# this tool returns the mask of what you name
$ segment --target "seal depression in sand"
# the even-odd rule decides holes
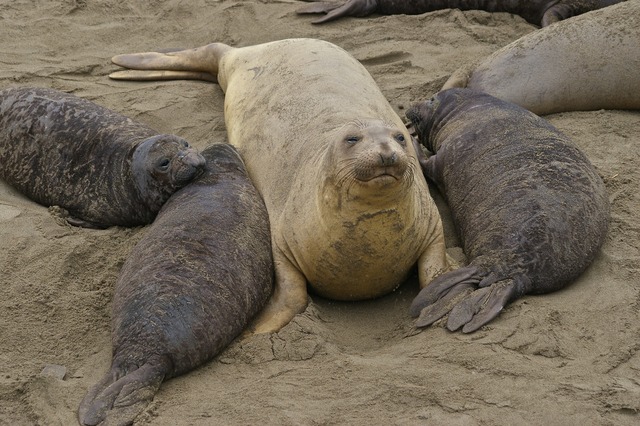
[[[449,89],[436,94],[432,99],[415,105],[407,113],[423,145],[434,154],[426,161],[425,172],[441,189],[449,205],[466,254],[470,261],[469,265],[440,276],[418,294],[411,306],[411,315],[420,316],[415,325],[425,326],[434,322],[451,310],[447,324],[450,330],[474,331],[497,316],[505,305],[526,294],[538,294],[559,290],[577,278],[593,260],[605,238],[609,219],[609,203],[603,182],[584,154],[565,136],[545,120],[518,106],[483,93],[465,89]]]
[[[515,103],[539,115],[565,111],[608,109],[640,109],[640,33],[640,1],[628,1],[583,15],[531,33],[495,52],[478,64],[471,64],[455,71],[442,88],[464,87],[485,92],[504,100]]]
[[[389,15],[396,14],[416,15],[442,9],[483,10],[490,12],[505,12],[515,14],[520,16],[530,23],[544,27],[556,22],[593,10],[609,6],[627,0],[477,0],[473,1],[465,0],[355,0],[339,1],[303,0],[316,3],[297,9],[297,14],[311,14],[322,13],[326,16],[311,22],[317,24],[327,22],[343,17],[349,16],[364,17],[373,14]]]
[[[33,200],[47,207],[56,205],[65,209],[71,215],[67,219],[72,225],[103,228],[115,225],[134,226],[150,223],[170,195],[196,177],[204,168],[204,158],[183,139],[173,135],[163,135],[141,123],[87,100],[56,90],[40,88],[11,88],[0,91],[0,178]]]
[[[207,164],[206,173],[172,195],[126,260],[116,284],[112,310],[112,336],[113,358],[111,367],[99,383],[90,389],[79,407],[79,421],[85,425],[94,425],[106,420],[111,424],[129,424],[152,400],[162,381],[190,371],[211,359],[240,334],[250,320],[264,305],[272,289],[273,273],[268,219],[265,206],[247,174],[242,161],[234,148],[226,144],[216,144],[203,151]]]
[[[120,55],[113,58],[114,63],[129,68],[158,71],[124,71],[110,75],[116,79],[156,79],[216,77],[225,95],[225,119],[229,142],[237,147],[246,164],[248,172],[265,201],[270,219],[276,276],[275,293],[255,325],[254,332],[275,332],[305,309],[308,300],[306,283],[321,296],[341,300],[359,300],[381,296],[398,288],[417,263],[421,287],[450,268],[446,254],[441,221],[421,171],[409,133],[364,67],[343,49],[325,41],[309,39],[290,39],[236,49],[220,43],[178,52]]]

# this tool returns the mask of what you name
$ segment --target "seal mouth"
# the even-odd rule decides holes
[[[384,185],[392,184],[397,182],[401,179],[397,175],[388,171],[383,171],[383,172],[360,178],[359,181],[365,184],[369,184]]]

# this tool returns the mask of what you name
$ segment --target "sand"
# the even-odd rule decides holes
[[[139,425],[321,425],[419,424],[478,425],[528,424],[567,425],[631,425],[640,422],[640,166],[640,113],[620,111],[558,113],[547,118],[579,143],[605,180],[612,204],[612,221],[606,241],[594,264],[569,288],[551,295],[526,297],[510,305],[498,318],[474,334],[449,333],[440,323],[422,331],[414,330],[407,309],[418,288],[415,279],[383,299],[358,303],[337,303],[314,297],[310,308],[277,334],[236,342],[218,357],[197,370],[165,383],[148,409],[137,419]],[[46,1],[0,0],[0,86],[42,86],[70,92],[140,120],[160,131],[178,134],[199,148],[225,140],[222,91],[213,83],[187,81],[136,83],[110,81],[105,75],[117,69],[108,59],[116,54],[172,47],[194,47],[218,40],[238,47],[290,37],[322,38],[342,46],[364,63],[400,115],[413,103],[431,96],[457,67],[488,54],[537,28],[514,15],[448,10],[416,16],[395,16],[344,20],[318,27],[294,13],[300,1],[178,0],[157,1],[87,0]],[[142,234],[143,228],[80,229],[65,225],[53,211],[29,201],[0,181],[0,406],[0,423],[15,425],[75,425],[77,407],[87,389],[103,375],[110,363],[110,307],[114,282],[127,254]],[[449,217],[441,202],[450,252],[461,252]],[[42,372],[47,365],[64,367],[64,375]]]

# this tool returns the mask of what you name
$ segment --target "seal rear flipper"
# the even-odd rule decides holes
[[[116,72],[109,76],[113,79],[150,80],[159,79],[163,80],[172,79],[198,79],[210,81],[217,81],[217,77],[219,61],[225,53],[233,48],[222,43],[212,43],[205,46],[177,51],[159,52],[149,52],[115,55],[112,59],[112,63],[131,70],[145,70],[140,72]]]
[[[80,404],[78,412],[79,421],[83,425],[96,425],[106,421],[110,424],[132,424],[134,419],[138,416],[153,399],[165,377],[167,369],[164,363],[160,365],[147,362],[141,367],[121,377],[121,372],[114,367],[105,375],[101,381],[91,388]]]
[[[454,306],[449,316],[447,323],[447,328],[451,331],[455,331],[461,327],[463,333],[469,333],[475,331],[495,318],[509,302],[519,297],[521,293],[518,288],[518,283],[513,279],[506,279],[495,283],[489,286],[481,288],[468,295],[461,301]]]
[[[187,71],[155,71],[133,70],[128,70],[126,71],[119,71],[109,74],[109,78],[116,80],[147,81],[178,80],[202,80],[217,83],[217,77],[211,74],[205,72]]]
[[[419,328],[429,326],[450,312],[453,307],[464,297],[474,291],[476,286],[472,283],[464,283],[456,285],[443,297],[433,304],[427,306],[421,310],[420,315],[415,322],[415,326]]]
[[[327,15],[322,18],[312,21],[313,24],[318,24],[328,22],[337,19],[341,17],[352,16],[362,17],[367,16],[375,12],[377,7],[377,0],[349,0],[345,2],[331,2],[319,1],[314,4],[302,7],[296,10],[296,14],[307,14],[324,13]]]
[[[412,317],[417,317],[425,307],[432,305],[438,302],[448,303],[452,298],[444,299],[451,291],[459,295],[460,290],[455,288],[460,287],[466,288],[469,285],[477,285],[482,279],[479,268],[475,266],[466,266],[453,271],[442,274],[426,285],[414,299],[410,308],[410,313]]]

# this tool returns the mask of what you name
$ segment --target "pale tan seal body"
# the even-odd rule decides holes
[[[127,71],[110,75],[118,79],[202,78],[203,73],[215,74],[225,94],[225,119],[230,143],[237,147],[246,164],[248,172],[265,201],[269,213],[276,275],[274,295],[255,326],[256,333],[279,330],[307,305],[306,282],[322,296],[342,300],[358,300],[380,296],[392,291],[404,281],[417,261],[422,288],[437,275],[450,269],[445,250],[441,221],[424,179],[408,131],[364,67],[343,49],[324,41],[308,39],[290,39],[242,48],[234,48],[218,43],[191,50],[165,54],[150,53],[116,56],[114,63],[130,68],[166,71],[156,72]]]
[[[515,103],[539,115],[564,111],[608,109],[640,109],[640,103],[640,24],[640,1],[627,1],[563,21],[529,34],[497,51],[476,66],[466,67],[455,72],[442,88],[466,87],[488,93],[503,100]]]

